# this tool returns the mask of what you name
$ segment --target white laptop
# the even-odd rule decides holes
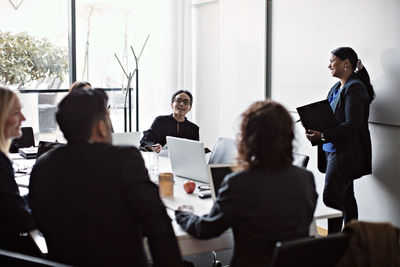
[[[112,133],[112,144],[115,145],[128,146],[132,146],[139,147],[140,143],[141,132],[127,132],[125,133]]]
[[[189,179],[196,180],[201,182],[208,183],[209,182],[207,170],[206,159],[203,142],[186,139],[167,136],[166,139],[167,139],[168,151],[172,171],[175,176],[183,177]]]
[[[232,167],[235,165],[231,164],[209,164],[207,167],[208,171],[209,181],[212,199],[215,201],[217,194],[218,196],[218,191],[220,188],[221,184],[224,179],[226,175],[232,173]]]

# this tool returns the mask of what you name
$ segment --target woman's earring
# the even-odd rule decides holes
[[[344,70],[347,71],[347,68],[345,66]]]

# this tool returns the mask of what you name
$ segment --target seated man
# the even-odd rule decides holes
[[[145,131],[143,137],[140,142],[140,146],[150,151],[160,152],[162,148],[166,143],[166,136],[180,137],[199,141],[199,127],[195,124],[187,120],[185,116],[191,109],[193,102],[192,94],[188,91],[180,90],[173,94],[171,101],[171,105],[173,112],[171,115],[159,116],[153,122],[149,130]]]
[[[135,147],[119,147],[111,145],[111,133],[110,122],[107,106],[107,95],[99,89],[93,90],[78,90],[67,95],[59,104],[56,119],[65,137],[68,141],[67,145],[48,152],[38,159],[31,173],[29,198],[33,215],[47,242],[50,257],[55,260],[74,265],[83,266],[147,266],[147,260],[144,252],[143,237],[147,239],[155,266],[182,266],[175,235],[164,205],[160,199],[157,186],[150,181],[140,152]]]
[[[85,90],[90,90],[92,88],[90,83],[89,82],[81,81],[75,81],[71,86],[69,90],[69,93],[73,92],[73,91],[82,89]]]

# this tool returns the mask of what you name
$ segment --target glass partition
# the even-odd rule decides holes
[[[11,88],[26,89],[43,89],[68,88],[68,0],[62,0],[57,1],[51,0],[36,0],[34,1],[0,1],[0,23],[1,27],[0,32],[0,84],[5,85]]]
[[[128,73],[133,73],[136,68],[133,50],[136,56],[140,56],[138,85],[139,89],[139,103],[136,107],[136,75],[132,81],[132,130],[135,131],[136,120],[135,111],[139,109],[139,131],[146,130],[156,116],[171,113],[170,100],[171,94],[179,88],[181,78],[178,72],[180,61],[180,30],[181,1],[171,0],[119,0],[109,1],[75,0],[76,46],[76,66],[69,66],[71,57],[68,46],[69,20],[73,17],[69,12],[69,4],[73,0],[36,0],[34,1],[0,1],[0,74],[0,84],[19,91],[25,114],[27,118],[23,125],[33,127],[36,135],[50,135],[57,132],[54,114],[57,104],[69,89],[69,69],[76,69],[77,79],[90,82],[93,87],[105,89],[109,95],[110,113],[115,133],[124,131],[125,96],[123,88],[127,87],[127,79],[121,67]]]

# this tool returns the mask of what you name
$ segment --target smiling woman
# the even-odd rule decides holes
[[[0,88],[1,101],[0,104],[0,151],[5,154],[7,154],[9,145],[12,138],[20,137],[21,135],[20,127],[22,122],[25,118],[21,111],[21,104],[18,98],[11,90],[1,87]]]
[[[12,102],[8,116],[5,122],[5,139],[9,139],[22,136],[21,135],[21,129],[20,129],[22,121],[26,120],[25,116],[22,114],[21,109],[22,107],[20,101],[16,96]]]
[[[368,72],[359,59],[355,51],[349,47],[339,47],[331,52],[330,62],[328,66],[332,76],[340,80],[331,88],[327,97],[338,124],[334,127],[320,132],[313,129],[308,129],[307,137],[310,141],[319,142],[318,151],[318,167],[321,172],[326,173],[323,195],[323,200],[326,206],[343,211],[344,218],[328,219],[328,233],[341,232],[343,220],[346,223],[358,218],[358,208],[354,193],[354,180],[372,172],[371,161],[372,157],[370,131],[369,133],[368,121],[370,104],[375,96]]]
[[[25,118],[21,111],[21,105],[19,100],[15,93],[8,89],[0,87],[0,179],[0,217],[2,218],[0,221],[0,248],[26,253],[32,252],[26,239],[21,236],[21,233],[25,233],[34,229],[34,225],[29,208],[24,198],[20,196],[19,190],[14,178],[14,172],[11,161],[8,157],[8,149],[12,138],[21,136],[20,127],[22,122]]]
[[[171,107],[174,112],[170,115],[158,116],[151,125],[150,129],[144,132],[144,135],[140,143],[140,146],[147,150],[151,151],[160,152],[162,148],[166,143],[166,136],[180,137],[199,141],[199,127],[195,124],[189,121],[185,116],[191,110],[193,102],[193,96],[189,91],[183,90],[179,90],[172,95],[171,102]]]

